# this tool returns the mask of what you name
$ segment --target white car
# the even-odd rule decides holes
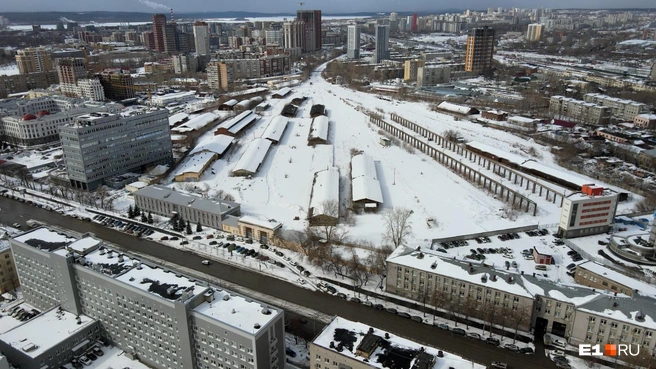
[[[18,223],[14,223],[13,226],[15,228],[19,228],[22,226]]]
[[[514,256],[511,254],[506,253],[502,255],[504,256],[502,257],[510,259],[514,259]]]
[[[551,350],[551,355],[554,356],[565,356],[565,352],[561,350],[553,350],[552,352]]]
[[[304,285],[306,282],[304,279],[300,278],[299,277],[298,282],[299,284]]]
[[[210,264],[209,260],[202,260],[202,264],[206,265],[210,265]]]
[[[508,366],[505,362],[501,362],[497,361],[496,362],[492,362],[490,366],[493,368],[502,369],[507,369],[508,367]]]
[[[79,358],[79,360],[80,362],[87,366],[89,366],[93,363],[92,362],[87,356],[84,355]]]

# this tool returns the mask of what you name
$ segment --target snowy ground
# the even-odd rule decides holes
[[[467,35],[459,35],[444,33],[431,33],[433,34],[422,35],[416,36],[411,39],[415,41],[434,43],[443,43],[447,41],[452,40],[461,43],[465,43],[467,39]]]
[[[0,75],[16,75],[20,73],[17,65],[15,64],[9,64],[5,65],[1,65],[0,68]]]

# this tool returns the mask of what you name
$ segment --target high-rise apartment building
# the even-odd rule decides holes
[[[104,90],[102,85],[98,79],[92,78],[84,79],[78,80],[77,85],[76,92],[76,96],[84,98],[89,100],[96,101],[104,101],[105,99]]]
[[[165,30],[164,29],[167,23],[166,20],[166,16],[163,14],[156,14],[152,16],[153,22],[153,30],[152,30],[154,37],[154,49],[159,52],[165,52],[165,48],[164,35]]]
[[[304,22],[304,29],[303,36],[305,44],[304,45],[303,52],[312,52],[322,48],[322,33],[321,22],[322,24],[321,10],[297,10],[297,21],[301,21]]]
[[[373,57],[373,63],[378,64],[385,60],[390,58],[389,43],[389,26],[383,25],[376,25],[375,32],[375,49]]]
[[[404,63],[404,80],[413,82],[417,80],[418,69],[425,65],[425,61],[422,59],[414,59],[410,60],[406,60]]]
[[[67,171],[71,186],[86,190],[92,190],[98,187],[105,179],[131,171],[140,170],[147,165],[168,164],[172,159],[172,146],[168,121],[168,111],[164,109],[134,112],[128,115],[104,113],[92,113],[76,117],[73,122],[60,128],[60,134]]]
[[[164,52],[170,54],[179,51],[179,42],[177,24],[174,22],[170,22],[166,24],[165,23],[163,35],[164,48]]]
[[[294,21],[292,22],[288,22],[283,24],[284,48],[292,50],[300,50],[299,53],[305,49],[304,26],[304,22],[300,21]]]
[[[417,14],[413,14],[411,17],[411,30],[412,32],[416,32],[418,29],[418,18]]]
[[[146,31],[141,34],[141,42],[145,47],[146,49],[150,50],[154,50],[156,49],[155,40],[155,35],[153,31]]]
[[[133,77],[129,74],[120,69],[107,69],[98,74],[98,76],[103,87],[106,98],[112,100],[123,100],[133,98],[135,97],[135,93]]]
[[[210,55],[210,44],[209,27],[207,23],[203,22],[195,22],[193,28],[193,33],[195,41],[195,50],[198,55]]]
[[[38,73],[50,71],[54,69],[51,57],[50,51],[42,47],[37,47],[35,48],[29,48],[18,50],[15,58],[20,74]]]
[[[23,297],[27,303],[42,311],[52,312],[40,328],[50,327],[52,319],[62,327],[62,318],[69,318],[72,322],[59,331],[39,332],[39,327],[32,327],[32,334],[57,334],[58,340],[78,332],[57,349],[46,351],[49,355],[38,356],[57,340],[51,339],[36,341],[42,344],[27,355],[24,350],[30,338],[27,332],[0,335],[0,340],[14,345],[3,344],[3,352],[9,352],[13,364],[25,368],[58,368],[101,339],[123,350],[126,356],[136,358],[148,366],[157,369],[237,368],[244,369],[279,369],[285,367],[284,311],[244,296],[187,276],[176,270],[170,270],[156,264],[144,261],[110,247],[102,240],[91,237],[65,233],[60,230],[42,227],[30,231],[14,238],[10,242],[23,288]],[[24,340],[26,344],[16,345],[12,339],[17,336]]]
[[[207,72],[208,83],[208,87],[212,90],[227,90],[228,86],[228,80],[227,67],[226,63],[217,61],[218,60],[213,60],[208,63],[206,70]]]
[[[347,57],[351,59],[359,59],[360,55],[360,25],[348,25],[347,48]]]
[[[534,24],[529,24],[528,27],[526,36],[526,40],[534,42],[535,41],[539,41],[541,38],[544,27],[542,24],[536,23]]]
[[[283,46],[283,31],[281,30],[266,30],[265,33],[265,39],[266,45],[274,45]]]
[[[198,71],[199,67],[199,58],[194,54],[181,54],[172,56],[173,66],[174,73],[178,74],[187,73],[194,73]]]
[[[469,29],[466,47],[465,66],[465,71],[472,73],[479,74],[487,73],[491,70],[494,48],[495,30],[487,27]]]
[[[63,94],[70,97],[78,96],[77,85],[79,80],[88,78],[88,74],[86,62],[85,58],[63,58],[57,60],[57,71],[60,85],[60,89]]]

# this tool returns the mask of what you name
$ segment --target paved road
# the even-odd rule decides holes
[[[481,363],[488,364],[493,361],[506,361],[510,368],[555,368],[554,364],[542,355],[524,355],[515,353],[464,337],[454,335],[450,332],[374,309],[361,304],[355,304],[321,292],[308,290],[280,280],[246,270],[223,264],[217,261],[212,268],[203,272],[218,278],[300,305],[331,315],[339,315],[348,319],[372,325],[422,343],[454,353]],[[145,254],[192,269],[199,269],[203,258],[187,251],[167,247],[155,242],[135,237],[95,223],[82,221],[44,210],[0,196],[0,223],[11,224],[17,222],[26,227],[25,222],[29,219],[35,219],[79,232],[92,232],[98,237],[122,246],[126,249]]]

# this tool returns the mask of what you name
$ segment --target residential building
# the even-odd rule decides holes
[[[380,329],[361,323],[352,321],[336,316],[309,345],[310,369],[334,368],[345,369],[396,368],[403,369],[427,369],[457,367],[477,369],[485,369],[483,365],[473,363],[459,356],[402,338],[393,332],[386,332]]]
[[[57,60],[57,70],[61,92],[66,96],[72,97],[79,96],[77,86],[78,80],[88,78],[88,73],[85,58],[63,58]]]
[[[347,57],[350,59],[359,59],[360,55],[360,43],[361,39],[360,30],[360,25],[348,25],[347,46]]]
[[[196,73],[199,69],[199,58],[194,54],[179,54],[172,56],[173,67],[174,73],[178,74],[191,73]]]
[[[266,45],[274,45],[283,46],[284,44],[283,30],[265,30],[265,39]]]
[[[153,23],[153,27],[154,49],[159,52],[165,52],[164,31],[165,25],[166,27],[167,21],[165,14],[154,14],[152,17]],[[144,43],[148,42],[146,39]]]
[[[561,96],[552,96],[549,105],[549,112],[554,118],[566,120],[574,122],[598,126],[609,124],[612,112],[610,107],[605,106]]]
[[[404,79],[406,82],[410,81],[412,82],[417,81],[417,75],[418,69],[425,65],[425,61],[421,59],[411,59],[404,62]]]
[[[149,165],[166,164],[172,162],[172,146],[168,121],[168,110],[162,109],[140,111],[127,114],[93,113],[76,117],[73,122],[60,128],[60,134],[66,167],[71,186],[86,190],[92,190],[98,187],[105,179],[128,172],[140,170]]]
[[[383,25],[376,25],[375,30],[375,48],[372,63],[377,64],[381,64],[383,60],[387,60],[390,58],[389,41],[389,26]]]
[[[284,41],[283,45],[285,49],[298,50],[302,52],[305,48],[305,42],[304,33],[305,27],[304,22],[300,21],[293,21],[291,22],[287,22],[283,24],[283,33]]]
[[[58,83],[58,78],[57,73],[54,69],[50,71],[42,72],[36,72],[27,74],[7,75],[0,75],[0,98],[3,98],[13,93],[24,92],[34,89],[44,89]]]
[[[228,80],[227,67],[226,63],[217,61],[218,60],[213,60],[208,63],[206,70],[207,72],[208,83],[208,87],[212,90],[227,90],[229,81]]]
[[[412,14],[411,18],[410,27],[410,31],[413,32],[417,32],[418,30],[418,18],[417,14]]]
[[[143,188],[133,193],[135,204],[141,209],[159,215],[167,217],[172,217],[176,215],[187,221],[220,230],[223,229],[222,223],[229,215],[234,216],[240,216],[240,204],[222,200],[207,199],[194,194],[190,194],[174,190],[163,186],[156,185],[152,185]]]
[[[163,28],[163,32],[164,52],[168,54],[172,54],[176,52],[180,51],[180,44],[179,33],[177,28],[177,24],[172,21],[165,24]]]
[[[526,40],[529,41],[533,42],[538,41],[541,39],[543,31],[544,26],[541,24],[535,23],[537,24],[529,24],[526,36]]]
[[[73,329],[59,329],[43,334],[44,324],[33,327],[46,319],[39,318],[17,329],[31,328],[32,336],[57,337],[81,333],[89,342],[67,339],[64,346],[69,349],[56,351],[48,363],[48,367],[57,368],[78,353],[77,345],[83,346],[82,351],[101,339],[122,349],[126,355],[137,358],[145,364],[156,369],[183,369],[208,368],[279,369],[285,366],[284,314],[282,310],[238,294],[183,275],[180,271],[166,269],[159,265],[141,260],[113,249],[100,240],[85,235],[81,238],[49,228],[38,228],[13,239],[11,243],[26,302],[41,310],[54,309],[52,321],[59,327],[78,316],[82,324],[72,323]],[[0,336],[0,341],[15,343],[20,335],[12,330]],[[22,362],[13,363],[23,368],[42,368],[42,366],[27,366]],[[96,323],[90,335],[85,328]],[[24,358],[25,362],[35,362],[34,358]]]
[[[195,22],[193,26],[193,34],[195,41],[195,49],[197,54],[205,56],[210,54],[210,42],[209,27],[207,23],[203,22]]]
[[[134,82],[131,74],[120,69],[104,69],[98,76],[103,87],[106,99],[121,101],[120,100],[130,99],[135,97]]]
[[[291,66],[290,57],[287,55],[270,55],[268,56],[264,56],[259,59],[260,65],[260,77],[266,77],[277,76],[281,75],[290,74],[291,70]]]
[[[584,94],[584,102],[592,103],[603,106],[610,107],[612,112],[612,116],[618,119],[633,122],[636,116],[642,113],[648,112],[648,108],[646,104],[641,103],[631,100],[616,98],[601,94],[596,93]]]
[[[427,65],[418,68],[417,75],[417,86],[434,86],[438,84],[450,82],[451,78],[451,65]]]
[[[656,114],[639,114],[635,116],[634,121],[633,121],[636,126],[637,127],[645,129],[655,129],[656,127]]]
[[[642,289],[646,289],[650,288],[647,284],[628,277],[612,269],[606,267],[593,261],[588,261],[577,265],[574,277],[576,283],[603,291],[607,291],[614,294],[622,294],[631,297],[638,295],[638,291]]]
[[[467,39],[465,61],[465,71],[476,74],[481,74],[489,72],[492,66],[492,60],[494,52],[495,30],[487,26],[480,28],[474,28],[469,30]]]
[[[607,232],[610,228],[614,218],[616,211],[618,199],[618,193],[610,189],[606,189],[592,184],[582,186],[581,192],[568,195],[564,198],[561,211],[558,234],[562,237],[570,238]]]
[[[104,101],[105,99],[104,90],[102,85],[98,79],[91,79],[87,78],[87,79],[78,80],[75,92],[77,96],[93,101]]]
[[[650,74],[650,78],[652,81],[656,81],[656,62],[654,62],[652,66],[651,72]],[[656,36],[656,33],[655,34]]]
[[[156,49],[155,40],[155,33],[152,31],[146,31],[141,34],[141,44],[143,44],[146,49],[150,50],[154,50]]]
[[[322,23],[321,10],[297,10],[297,16],[296,20],[303,22],[303,37],[304,39],[303,52],[311,52],[319,50],[322,48]]]
[[[237,80],[246,79],[258,78],[262,77],[262,66],[259,58],[245,58],[243,59],[223,59],[222,62],[226,64],[227,72],[228,82],[232,82]]]
[[[54,70],[52,61],[50,51],[42,47],[32,47],[18,50],[15,58],[20,74],[40,73]]]

